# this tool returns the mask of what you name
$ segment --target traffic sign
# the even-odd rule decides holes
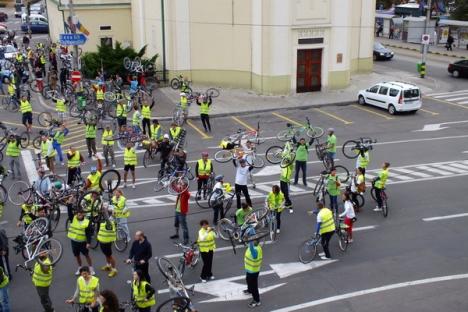
[[[421,39],[421,43],[426,45],[430,44],[430,35],[428,34],[423,34]]]
[[[86,42],[87,38],[84,34],[70,34],[66,33],[68,34],[59,34],[59,40],[61,45],[82,45]]]
[[[71,76],[71,81],[73,82],[77,82],[81,81],[81,75],[80,71],[72,71]]]

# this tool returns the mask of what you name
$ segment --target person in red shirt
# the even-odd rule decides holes
[[[180,185],[181,189],[186,189],[178,194],[175,206],[175,222],[174,224],[176,233],[169,238],[174,239],[179,239],[179,226],[181,226],[183,231],[183,244],[186,245],[189,243],[189,234],[188,230],[186,217],[188,213],[189,207],[189,203],[190,193],[188,189],[187,185]]]

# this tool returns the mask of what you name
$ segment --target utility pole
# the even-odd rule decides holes
[[[78,47],[79,46],[75,45],[73,47],[73,61],[72,66],[74,70],[80,70],[80,68],[78,58]],[[69,0],[69,5],[68,3],[69,8],[70,18],[70,22],[73,23],[74,13],[74,7],[73,0]],[[71,32],[74,34],[76,34],[76,26],[73,25],[73,26],[70,25]]]
[[[424,79],[426,72],[426,59],[429,45],[427,44],[422,44],[422,55],[421,60],[420,77]],[[431,10],[432,4],[432,0],[428,0],[427,4],[426,17],[424,27],[424,34],[427,34],[428,29],[430,25]]]

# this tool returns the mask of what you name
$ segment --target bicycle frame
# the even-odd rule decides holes
[[[26,244],[25,242],[24,248],[26,251],[27,260],[23,263],[26,268],[30,262],[35,260],[39,255],[39,249],[38,247],[49,238],[48,235],[42,235],[42,236],[31,241],[31,237],[25,236],[27,239]]]

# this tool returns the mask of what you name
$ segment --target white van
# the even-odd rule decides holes
[[[48,20],[45,16],[38,14],[31,14],[30,17],[30,21],[31,23],[38,22],[47,23],[48,25]],[[22,14],[21,18],[21,22],[22,24],[26,24],[27,14]]]

